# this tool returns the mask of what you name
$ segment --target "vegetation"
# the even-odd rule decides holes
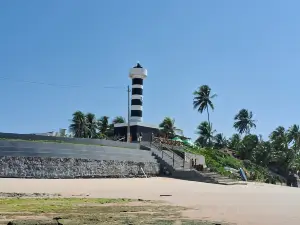
[[[212,102],[212,101],[217,95],[215,94],[211,95],[211,88],[207,85],[202,85],[204,86],[200,86],[199,89],[194,92],[194,99],[193,103],[194,109],[196,109],[199,111],[197,112],[203,113],[204,110],[206,110],[208,118],[208,122],[210,125],[209,109],[210,107],[213,111],[214,110],[214,106]]]
[[[169,225],[173,224],[198,225],[212,225],[212,223],[206,222],[183,219],[180,212],[186,209],[185,208],[176,206],[167,206],[161,203],[141,200],[117,199],[104,199],[82,198],[24,198],[0,198],[0,207],[2,219],[0,219],[0,223],[3,222],[13,221],[13,224],[25,224],[29,225],[36,224],[70,224],[74,225],[78,224],[106,224],[110,225],[129,224],[148,224]],[[59,223],[55,221],[58,218]],[[6,221],[2,220],[4,217]]]
[[[175,119],[171,119],[170,117],[165,117],[163,121],[159,125],[159,126],[161,130],[161,135],[166,137],[169,138],[173,138],[175,135],[175,129],[176,131],[175,123]]]
[[[85,114],[81,111],[77,111],[73,113],[73,117],[70,124],[69,129],[73,135],[74,137],[81,138],[99,138],[103,139],[108,137],[112,137],[114,134],[114,124],[119,123],[124,123],[126,122],[124,118],[120,116],[115,117],[112,121],[112,123],[109,122],[109,117],[107,116],[103,116],[97,120],[95,114],[89,113]]]
[[[199,136],[197,140],[195,141],[198,143],[202,146],[211,147],[213,146],[213,142],[212,141],[214,137],[214,133],[217,131],[212,128],[212,124],[205,121],[204,120],[197,128],[197,133]]]
[[[250,133],[251,128],[256,128],[255,120],[251,119],[253,118],[253,114],[252,112],[245,109],[241,109],[238,113],[238,114],[235,115],[234,119],[235,121],[233,127],[241,134],[245,133],[248,134]]]
[[[265,167],[260,166],[248,160],[240,160],[225,152],[216,149],[200,148],[197,146],[186,150],[192,153],[197,154],[205,155],[205,160],[207,165],[211,171],[216,172],[222,175],[237,179],[241,179],[239,176],[226,170],[225,167],[229,167],[238,170],[242,167],[247,176],[250,181],[256,181],[270,183],[280,183],[282,184],[286,182],[282,177],[272,173]]]
[[[205,121],[200,123],[197,128],[198,137],[195,143],[199,148],[198,150],[192,149],[192,150],[207,156],[208,164],[217,170],[221,173],[225,173],[221,167],[232,165],[228,161],[229,157],[234,161],[233,168],[242,167],[252,170],[257,174],[253,176],[263,180],[270,179],[268,171],[272,171],[285,176],[289,170],[300,170],[300,129],[298,125],[293,125],[287,129],[281,126],[277,127],[269,136],[269,140],[263,140],[262,136],[251,133],[251,130],[256,128],[256,120],[254,120],[252,111],[245,109],[241,109],[233,118],[233,126],[238,133],[234,134],[228,139],[221,133],[217,133],[210,122]],[[210,95],[211,89],[208,85],[203,85],[194,94],[193,106],[201,113],[206,109],[208,110],[208,105],[214,110],[214,105],[212,101],[217,95]],[[220,149],[229,149],[233,156],[229,156],[220,155]],[[248,165],[248,168],[244,162]]]

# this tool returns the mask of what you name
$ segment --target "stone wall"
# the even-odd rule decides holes
[[[145,173],[149,176],[155,176],[159,174],[159,163],[147,162],[142,164],[137,162],[123,161],[92,160],[86,159],[64,158],[22,157],[0,156],[0,177],[11,178],[46,178],[50,179],[61,178],[93,178],[126,177],[140,177],[144,176],[139,166],[142,166]]]
[[[129,143],[117,141],[107,140],[101,139],[97,139],[77,138],[60,137],[52,136],[47,136],[30,134],[26,134],[8,133],[0,133],[0,138],[5,139],[10,139],[31,140],[35,140],[40,141],[38,140],[55,141],[59,141],[67,143],[71,143],[82,144],[110,146],[117,147],[126,148],[139,149],[139,144],[135,143]]]

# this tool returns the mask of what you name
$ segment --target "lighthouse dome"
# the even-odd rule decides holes
[[[135,67],[134,65],[134,67],[130,69],[129,73],[129,77],[132,79],[137,78],[145,79],[147,76],[147,71],[146,69],[142,67],[140,63],[137,63]]]

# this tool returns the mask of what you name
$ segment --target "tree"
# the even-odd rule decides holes
[[[159,125],[162,134],[169,138],[173,138],[175,135],[175,129],[176,131],[175,123],[175,119],[171,119],[170,117],[165,117],[164,119]]]
[[[73,113],[73,116],[72,121],[69,127],[70,131],[75,135],[73,136],[79,138],[83,138],[87,137],[88,132],[88,128],[86,120],[86,118],[83,112],[79,111],[77,111]]]
[[[236,150],[239,148],[239,144],[240,145],[242,140],[240,134],[233,134],[231,138],[230,137],[228,145],[229,149]]]
[[[288,134],[288,133],[283,126],[279,126],[271,133],[269,137],[271,142],[274,157],[273,158],[273,163],[275,163],[278,168],[283,172],[287,172],[287,171],[291,166],[293,162],[293,157],[295,156],[291,153],[293,153],[289,148],[290,138]]]
[[[253,159],[252,155],[253,151],[257,146],[259,142],[259,139],[257,135],[251,134],[247,134],[243,139],[240,145],[239,146],[238,150],[238,154],[242,160],[251,160]]]
[[[272,144],[277,150],[284,150],[288,149],[289,141],[289,139],[286,131],[284,127],[282,126],[278,126],[270,135],[269,137]]]
[[[227,140],[222,133],[219,133],[215,135],[214,140],[214,148],[219,149],[221,149],[227,147],[228,142],[227,141]]]
[[[97,135],[97,129],[98,127],[96,118],[95,114],[91,113],[88,113],[85,115],[86,119],[86,123],[88,130],[88,138],[95,138]]]
[[[196,143],[202,147],[212,147],[212,140],[216,131],[212,128],[212,124],[207,122],[208,121],[203,121],[205,122],[200,123],[197,128],[197,133],[199,136],[197,140],[196,139]]]
[[[295,125],[293,125],[288,129],[287,133],[287,137],[289,144],[291,144],[293,149],[297,152],[299,151],[300,145],[300,130],[299,125],[293,124]]]
[[[109,117],[107,116],[103,116],[99,119],[98,119],[97,123],[98,123],[99,134],[101,138],[107,137],[107,133],[109,129]]]
[[[235,115],[234,119],[235,121],[233,127],[241,134],[245,133],[246,134],[250,134],[251,127],[252,128],[256,128],[256,126],[255,122],[256,122],[253,118],[253,114],[252,112],[245,109],[241,109],[238,113],[238,114]]]
[[[126,121],[124,117],[121,116],[117,116],[113,119],[112,124],[122,123],[126,123]]]
[[[257,164],[262,166],[267,167],[272,160],[273,157],[272,152],[272,146],[270,142],[268,141],[259,140],[259,142],[254,150],[253,149],[252,156],[252,160]]]
[[[209,110],[210,107],[212,111],[213,109],[214,111],[214,105],[212,101],[217,95],[215,94],[211,95],[211,88],[207,85],[203,85],[199,87],[198,90],[194,91],[193,95],[194,95],[193,103],[194,109],[195,109],[202,114],[205,109],[207,112],[208,119],[208,123],[210,123]]]

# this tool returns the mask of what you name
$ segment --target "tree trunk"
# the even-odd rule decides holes
[[[206,107],[208,118],[208,122],[210,127],[211,127],[209,115],[209,111],[208,107]],[[210,136],[208,140],[209,144],[210,146],[211,144],[211,140]]]
[[[210,125],[210,120],[208,107],[206,108],[208,117],[208,122]]]

